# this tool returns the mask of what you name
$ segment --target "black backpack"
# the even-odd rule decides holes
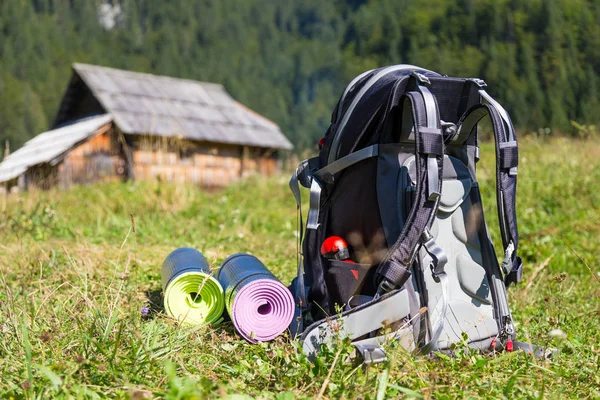
[[[517,256],[518,234],[515,207],[518,154],[514,129],[508,114],[484,89],[486,85],[482,80],[449,77],[412,65],[396,65],[368,71],[356,77],[346,88],[333,112],[330,126],[321,142],[319,156],[303,161],[297,168],[290,182],[299,210],[301,251],[297,276],[290,287],[296,300],[296,316],[290,327],[293,335],[302,335],[304,353],[314,357],[322,345],[330,345],[339,337],[348,337],[367,363],[386,359],[382,344],[391,340],[412,351],[449,351],[459,342],[484,351],[512,350],[519,347],[539,352],[543,350],[514,341],[515,331],[507,300],[506,287],[521,280],[522,260]],[[498,212],[505,257],[499,265],[486,227],[476,175],[476,164],[479,159],[477,123],[486,116],[491,119],[496,147],[496,175]],[[299,184],[310,189],[310,206],[304,231]]]

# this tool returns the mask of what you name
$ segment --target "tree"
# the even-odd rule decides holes
[[[0,0],[0,78],[5,89],[0,91],[0,144],[8,137],[14,150],[27,139],[46,129],[53,119],[69,79],[70,63],[78,61],[220,83],[238,100],[278,123],[299,147],[314,145],[326,130],[332,110],[346,84],[356,75],[366,70],[393,63],[412,63],[450,75],[484,78],[493,93],[511,113],[518,129],[529,131],[545,126],[566,133],[575,133],[570,120],[586,125],[599,124],[598,104],[600,96],[600,8],[595,0],[540,0],[525,2],[510,0],[425,0],[418,2],[407,0],[186,0],[120,0],[121,13],[112,29],[104,29],[98,21],[97,6],[107,0]]]

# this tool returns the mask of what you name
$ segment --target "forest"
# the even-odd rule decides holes
[[[220,83],[238,100],[278,123],[299,149],[314,145],[325,131],[333,108],[345,85],[356,75],[365,70],[389,64],[410,63],[450,75],[482,78],[489,84],[489,92],[506,106],[521,134],[532,133],[578,135],[600,125],[600,3],[596,0],[327,0],[124,0],[102,1],[80,0],[1,0],[0,5],[0,151],[8,141],[12,151],[51,125],[71,74],[70,63],[81,62]]]

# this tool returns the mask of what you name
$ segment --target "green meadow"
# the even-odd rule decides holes
[[[310,363],[286,333],[272,342],[252,345],[237,336],[230,322],[204,327],[181,326],[162,313],[160,270],[163,259],[176,247],[193,246],[204,253],[215,269],[226,256],[239,251],[252,252],[288,285],[296,270],[296,206],[288,187],[288,173],[266,179],[250,178],[225,189],[211,191],[159,182],[106,184],[76,187],[68,191],[33,192],[0,197],[0,398],[167,398],[174,399],[233,398],[293,399],[298,398],[426,398],[443,399],[466,398],[600,398],[600,144],[590,140],[527,137],[520,142],[518,201],[520,253],[525,263],[524,280],[508,290],[519,340],[554,347],[560,351],[549,360],[535,359],[521,351],[490,356],[459,350],[457,357],[416,357],[399,349],[390,349],[388,362],[369,366],[346,363],[349,346],[345,342]],[[493,145],[484,144],[478,174],[483,193],[486,216],[496,247],[501,247],[496,218]],[[151,308],[150,316],[142,316],[141,308]]]

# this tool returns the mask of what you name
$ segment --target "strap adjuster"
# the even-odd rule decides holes
[[[471,82],[478,86],[480,88],[486,87],[487,85],[487,83],[483,80],[479,78],[469,78],[471,79],[467,79],[467,81]]]
[[[515,256],[515,246],[512,240],[511,240],[505,250],[505,257],[501,264],[501,268],[505,276],[504,280],[506,288],[512,283],[516,284],[521,281],[522,275],[522,268],[523,266],[521,257]]]
[[[437,277],[441,274],[445,273],[444,268],[448,260],[447,256],[443,249],[437,244],[427,228],[423,233],[421,237],[422,242],[424,247],[426,251],[432,258],[431,267],[434,278],[437,282]]]
[[[507,288],[512,283],[516,284],[519,283],[522,277],[522,271],[523,265],[521,257],[516,257],[512,264],[512,268],[509,273],[505,277],[505,284]]]
[[[428,77],[422,74],[415,71],[412,71],[410,75],[416,78],[421,84],[430,85],[431,83]]]
[[[387,279],[385,278],[383,279],[382,279],[379,285],[376,293],[374,297],[374,299],[376,299],[387,293],[391,292],[391,291],[395,290],[395,286]]]
[[[518,166],[518,147],[516,141],[509,142],[503,142],[499,144],[499,154],[500,158],[499,162],[500,168],[507,169],[511,171]]]
[[[511,240],[508,244],[505,250],[505,256],[501,266],[503,271],[505,275],[508,275],[512,269],[512,258],[514,253],[515,247],[513,241]]]
[[[379,363],[387,361],[387,356],[385,352],[381,346],[368,344],[354,344],[358,354],[361,356],[365,364],[369,365],[370,364]]]
[[[448,122],[441,120],[442,129],[444,141],[447,143],[452,141],[452,140],[456,135],[458,133],[458,129],[457,125],[451,122]]]

